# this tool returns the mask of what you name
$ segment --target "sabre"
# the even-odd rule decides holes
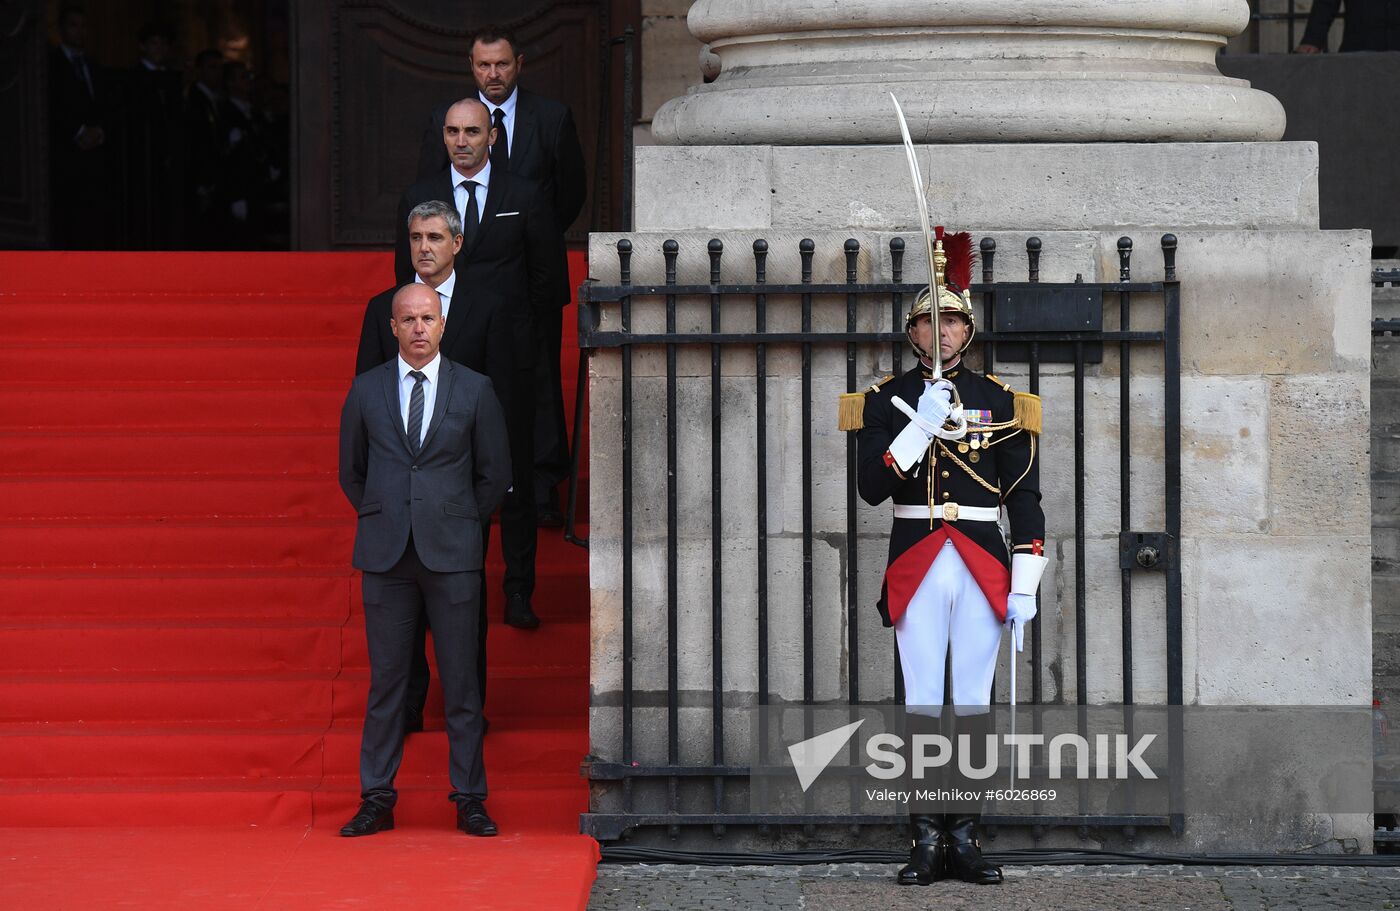
[[[940,291],[934,261],[932,235],[927,203],[924,193],[916,152],[901,105],[894,93],[889,92],[895,108],[913,184],[930,274],[930,285],[929,289],[932,300],[933,312],[937,312]],[[941,359],[939,353],[935,348],[932,367],[932,378],[936,382],[942,378]],[[938,324],[935,320],[935,333]],[[935,334],[935,346],[938,338]]]
[[[1017,690],[1016,681],[1017,669],[1015,641],[1015,622],[1013,619],[1008,640],[1010,663],[1010,691],[1009,695],[1010,721],[1009,727],[1011,750],[1011,763],[1009,773],[1009,788],[1015,790],[1016,750],[1016,710]]]

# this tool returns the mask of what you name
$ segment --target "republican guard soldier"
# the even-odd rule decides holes
[[[970,234],[945,234],[940,226],[934,231],[932,287],[918,296],[906,319],[906,334],[920,362],[912,370],[841,398],[841,428],[858,432],[858,492],[868,504],[894,503],[888,562],[878,608],[885,624],[895,629],[909,713],[938,716],[944,703],[945,664],[951,663],[952,703],[962,731],[985,727],[1002,631],[1008,628],[1019,651],[1025,625],[1036,615],[1036,592],[1047,560],[1043,555],[1044,518],[1040,503],[1037,440],[1041,427],[1040,399],[968,368],[962,360],[976,331],[968,289],[974,261]],[[924,885],[946,876],[984,885],[1002,882],[1001,870],[981,857],[977,813],[911,814],[913,842],[909,863],[898,874],[898,883]],[[1000,522],[1003,510],[1010,525],[1010,552]]]

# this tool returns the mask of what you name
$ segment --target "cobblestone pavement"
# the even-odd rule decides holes
[[[590,911],[707,911],[711,909],[804,909],[808,911],[853,911],[939,908],[951,911],[1102,911],[1106,909],[1142,909],[1146,911],[1375,911],[1400,908],[1400,868],[1322,867],[1040,866],[1006,865],[1006,883],[999,887],[978,887],[946,881],[926,887],[898,887],[892,881],[897,865],[856,864],[792,867],[602,864],[589,903]]]

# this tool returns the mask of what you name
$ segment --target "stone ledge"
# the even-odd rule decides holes
[[[931,175],[928,191],[934,219],[939,223],[980,226],[985,229],[1112,230],[1169,224],[1177,228],[1316,229],[1319,222],[1317,144],[1309,142],[1271,143],[1039,143],[924,146],[918,150],[922,171]],[[904,151],[895,146],[649,146],[637,148],[635,226],[638,231],[768,228],[810,230],[813,225],[895,231],[918,230]]]

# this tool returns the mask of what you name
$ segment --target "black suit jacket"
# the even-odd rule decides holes
[[[75,137],[81,126],[109,127],[104,75],[90,57],[86,58],[87,71],[92,83],[91,91],[61,47],[55,47],[51,49],[49,62],[50,126],[56,141],[55,152],[74,147]]]
[[[434,572],[462,572],[480,570],[484,564],[483,523],[502,502],[512,478],[504,418],[489,379],[444,357],[440,364],[434,409],[419,453],[411,450],[399,406],[397,361],[391,361],[354,379],[341,414],[339,470],[340,485],[358,516],[352,566],[366,572],[387,572],[402,558],[411,536],[422,565]]]
[[[545,187],[558,229],[561,233],[569,228],[580,214],[587,192],[584,158],[570,107],[560,101],[517,88],[515,135],[510,142],[509,170],[514,175],[536,181]],[[431,177],[450,165],[443,138],[443,128],[446,112],[455,101],[440,104],[431,113],[422,135],[418,172],[419,179]]]
[[[561,233],[555,228],[548,201],[537,183],[493,170],[480,225],[472,244],[464,244],[455,262],[458,286],[465,285],[472,293],[497,304],[508,314],[515,336],[516,366],[527,367],[535,362],[535,316],[568,304],[567,276],[559,276],[559,265],[565,260]],[[447,168],[430,178],[418,181],[405,192],[399,203],[394,276],[401,285],[414,280],[406,221],[410,210],[422,201],[441,200],[455,207],[451,169]]]
[[[515,360],[513,356],[513,336],[508,316],[497,302],[484,295],[474,294],[472,288],[459,278],[455,283],[445,329],[440,346],[443,356],[489,378],[503,407],[510,412],[512,394],[516,391]],[[355,371],[358,376],[396,358],[399,344],[390,329],[391,307],[397,287],[383,291],[368,301],[361,333]]]

